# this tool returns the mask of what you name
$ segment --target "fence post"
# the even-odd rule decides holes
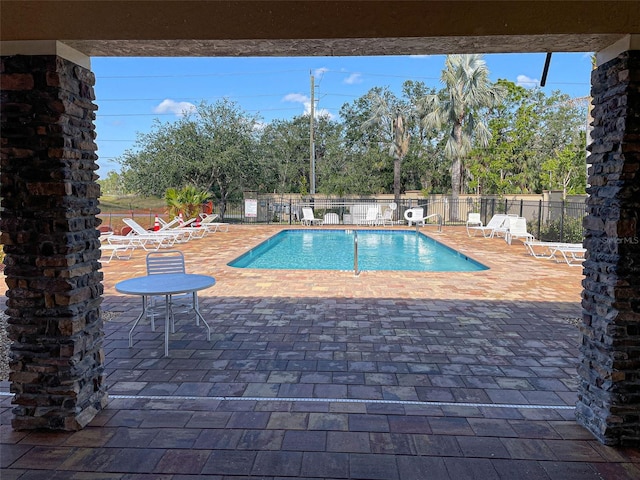
[[[565,200],[562,201],[561,219],[560,234],[561,238],[560,241],[564,243],[564,229],[565,209]]]
[[[523,215],[523,201],[521,198],[520,203],[520,207],[519,216],[522,217]]]
[[[488,216],[487,209],[487,201],[488,199],[481,198],[480,201],[480,208],[481,214],[483,217],[483,225],[486,225]]]
[[[508,214],[508,199],[505,199],[504,209],[504,213],[507,214]]]
[[[292,225],[293,210],[292,209],[292,199],[290,196],[289,203],[289,225]]]
[[[541,239],[540,234],[541,236],[541,226],[542,206],[542,200],[539,200],[538,217],[538,236],[537,234],[538,239]]]

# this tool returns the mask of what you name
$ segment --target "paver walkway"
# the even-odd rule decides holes
[[[468,238],[462,228],[448,228],[440,235],[427,228],[428,234],[491,267],[488,271],[469,273],[365,272],[356,278],[351,272],[301,272],[245,270],[228,267],[226,263],[281,228],[277,226],[231,226],[231,230],[182,245],[189,272],[214,274],[217,285],[201,293],[201,312],[213,327],[211,343],[191,318],[179,317],[168,358],[163,358],[163,326],[152,332],[147,323],[136,329],[133,348],[128,348],[128,329],[140,310],[139,298],[118,295],[112,287],[117,281],[144,273],[144,253],[136,250],[133,259],[105,264],[105,352],[110,404],[85,430],[74,433],[13,432],[10,427],[10,397],[1,396],[2,479],[237,479],[241,478],[388,479],[640,479],[640,451],[603,447],[574,422],[581,269],[528,257],[520,241],[509,247],[502,239]],[[8,382],[1,382],[0,389],[8,391]]]

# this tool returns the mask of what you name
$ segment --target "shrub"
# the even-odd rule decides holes
[[[549,241],[573,243],[581,243],[584,235],[582,223],[583,218],[566,217],[563,219],[558,219],[541,225],[540,239],[544,241]]]

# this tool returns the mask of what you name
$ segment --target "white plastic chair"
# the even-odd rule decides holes
[[[505,238],[508,244],[511,244],[514,238],[523,238],[527,241],[532,241],[536,238],[530,233],[527,230],[526,218],[522,217],[517,217],[515,218],[509,217],[510,223],[509,227],[506,233]]]
[[[315,218],[314,213],[312,208],[308,207],[303,207],[302,209],[303,215],[302,224],[307,226],[316,225],[323,225],[323,220],[319,218]]]
[[[469,230],[469,227],[481,227],[483,226],[483,222],[481,221],[481,217],[480,213],[468,213],[468,217],[466,223],[466,228],[468,236],[472,236]]]
[[[370,206],[367,208],[366,215],[364,221],[365,224],[370,226],[379,225],[381,220],[379,206],[375,205],[376,206]]]

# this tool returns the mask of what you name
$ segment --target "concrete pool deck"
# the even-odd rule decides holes
[[[144,252],[138,249],[130,260],[115,260],[104,267],[105,354],[110,403],[83,431],[73,433],[15,432],[10,428],[9,382],[1,382],[1,479],[238,479],[242,478],[409,479],[625,479],[640,478],[639,450],[604,447],[573,421],[573,406],[576,400],[578,327],[580,315],[581,269],[528,256],[519,240],[508,246],[503,239],[468,238],[464,228],[446,227],[441,235],[429,227],[422,231],[490,267],[487,271],[463,273],[365,272],[355,278],[352,272],[272,271],[231,268],[225,264],[283,228],[275,226],[232,225],[228,233],[221,232],[178,246],[186,256],[188,272],[214,275],[218,284],[199,294],[201,311],[213,328],[211,343],[193,320],[179,316],[169,358],[163,358],[163,327],[152,333],[147,323],[136,329],[133,348],[127,348],[128,329],[140,310],[140,299],[115,293],[114,284],[121,280],[145,274]]]

